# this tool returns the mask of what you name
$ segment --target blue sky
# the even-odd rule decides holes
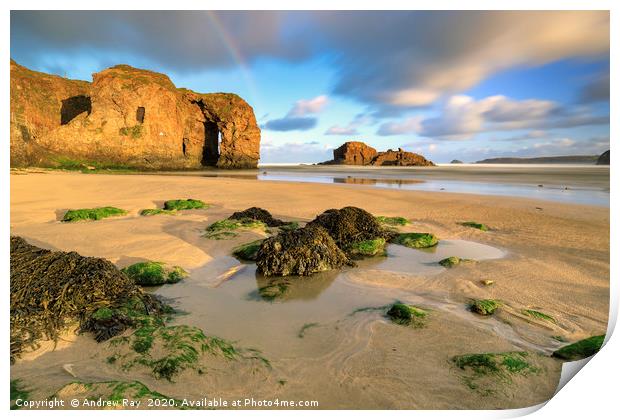
[[[402,147],[440,163],[454,160],[473,161],[489,157],[597,154],[609,149],[609,13],[603,12],[177,12],[13,11],[11,15],[11,57],[28,68],[91,81],[91,74],[120,62],[169,74],[175,85],[201,92],[225,91],[238,93],[252,105],[262,129],[261,163],[314,162],[330,159],[332,149],[349,140],[361,140],[380,150]]]

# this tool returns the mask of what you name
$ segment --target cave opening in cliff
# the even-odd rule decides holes
[[[78,95],[62,100],[61,111],[61,119],[60,124],[65,125],[79,115],[85,112],[90,113],[92,108],[91,101],[91,97],[84,95]]]
[[[212,121],[208,120],[204,122],[204,132],[205,140],[203,150],[202,165],[207,166],[213,166],[217,164],[220,153],[220,148],[221,134],[216,123]]]
[[[136,119],[139,124],[141,124],[144,122],[145,112],[145,108],[143,107],[138,107],[136,113]]]

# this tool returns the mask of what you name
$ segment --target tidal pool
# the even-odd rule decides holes
[[[408,301],[411,291],[353,281],[354,277],[368,272],[385,277],[384,282],[389,283],[391,275],[436,276],[446,270],[436,262],[451,255],[480,261],[504,257],[505,252],[491,246],[463,240],[442,240],[436,247],[420,250],[407,248],[399,245],[388,245],[387,256],[358,261],[357,267],[329,271],[306,277],[291,276],[278,278],[267,278],[256,273],[255,264],[242,264],[233,257],[221,257],[199,269],[193,271],[188,279],[175,285],[159,287],[155,293],[174,300],[177,307],[188,314],[177,317],[176,322],[200,327],[209,334],[221,336],[244,345],[260,348],[270,357],[288,357],[311,353],[316,354],[317,348],[307,343],[312,331],[328,325],[332,327],[339,322],[362,312],[384,313],[386,309],[379,309],[398,300]],[[324,351],[328,350],[330,346],[325,344]]]

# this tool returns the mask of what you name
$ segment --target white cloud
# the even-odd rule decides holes
[[[321,95],[314,98],[307,100],[302,99],[297,101],[293,107],[288,114],[289,117],[303,117],[312,114],[316,114],[322,111],[328,103],[328,96],[324,95]]]
[[[333,151],[333,146],[327,144],[323,144],[316,141],[304,142],[288,142],[281,144],[277,144],[267,141],[261,143],[261,162],[266,163],[312,163],[326,161],[332,158]]]
[[[421,117],[411,117],[399,122],[388,122],[381,125],[376,133],[381,136],[387,136],[404,134],[415,133],[420,131],[421,127],[420,125],[421,121]]]
[[[348,124],[345,126],[336,125],[332,126],[326,130],[325,135],[350,135],[350,136],[359,134],[358,129],[359,127],[364,125],[373,123],[375,121],[368,114],[360,113]]]
[[[322,111],[329,101],[327,95],[321,95],[308,100],[303,99],[296,101],[294,105],[284,117],[270,120],[265,122],[262,127],[268,130],[279,131],[305,131],[315,128],[319,120],[312,116]]]
[[[422,120],[417,131],[419,135],[427,137],[460,140],[467,139],[480,132],[500,131],[521,129],[540,130],[590,125],[606,124],[610,121],[608,116],[598,116],[590,114],[586,108],[582,108],[569,110],[552,101],[535,99],[521,100],[515,100],[499,95],[476,100],[468,96],[462,95],[454,95],[447,100],[439,116]]]

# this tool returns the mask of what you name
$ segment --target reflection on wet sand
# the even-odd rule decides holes
[[[256,278],[257,289],[250,294],[250,298],[256,298],[268,301],[275,301],[279,302],[295,300],[314,300],[330,286],[339,274],[339,270],[330,270],[330,271],[318,273],[308,277],[291,276],[274,278],[269,278],[257,273]]]
[[[348,176],[346,177],[333,177],[333,183],[355,184],[364,185],[371,185],[380,186],[384,184],[387,185],[399,186],[424,183],[426,181],[415,179],[396,179],[384,178],[380,179],[376,178],[365,178]]]

